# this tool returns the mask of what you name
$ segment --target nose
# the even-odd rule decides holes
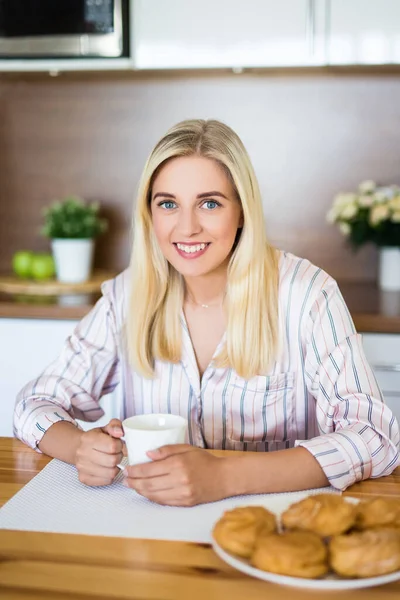
[[[177,226],[178,231],[182,237],[189,237],[199,233],[202,228],[199,220],[195,210],[191,208],[181,209],[179,216],[179,220]]]

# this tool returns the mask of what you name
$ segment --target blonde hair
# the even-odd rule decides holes
[[[133,243],[130,267],[132,287],[128,311],[126,335],[129,359],[133,368],[144,376],[150,378],[154,376],[154,359],[177,364],[181,359],[182,338],[180,317],[184,295],[184,279],[163,256],[153,230],[150,205],[152,186],[155,177],[166,161],[174,157],[197,155],[217,161],[224,169],[231,181],[241,204],[243,215],[243,227],[229,262],[227,274],[227,285],[224,307],[227,317],[226,342],[215,361],[217,367],[231,367],[241,376],[247,379],[259,374],[266,374],[278,351],[278,259],[276,250],[269,245],[266,238],[260,189],[250,159],[240,139],[234,131],[217,120],[185,120],[172,127],[153,149],[147,161],[140,181],[133,223]]]

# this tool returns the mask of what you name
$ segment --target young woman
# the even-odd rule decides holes
[[[125,484],[155,502],[173,505],[191,505],[240,494],[280,492],[332,485],[343,490],[355,481],[390,474],[399,462],[399,426],[382,397],[337,284],[331,277],[308,261],[274,249],[266,240],[260,192],[250,160],[237,134],[219,121],[190,120],[175,125],[157,144],[146,163],[138,192],[130,270],[103,284],[103,296],[67,341],[61,356],[19,394],[15,410],[15,434],[24,442],[46,454],[76,465],[80,481],[91,486],[109,485],[116,476],[123,451],[121,420],[115,418],[105,427],[83,432],[74,419],[97,420],[102,414],[99,399],[118,385],[122,387],[120,419],[139,413],[174,413],[189,419],[189,444],[166,446],[148,454],[154,461],[125,469]],[[253,451],[236,456],[213,457],[206,448]]]

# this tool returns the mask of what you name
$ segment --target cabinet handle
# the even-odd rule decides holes
[[[306,27],[306,37],[310,53],[311,57],[314,53],[315,41],[315,0],[308,0],[307,6]]]
[[[324,46],[325,58],[326,64],[330,64],[330,59],[331,37],[331,0],[325,0],[325,23],[324,42]]]
[[[375,371],[388,372],[400,372],[400,364],[374,364],[376,365],[372,365],[372,369]]]

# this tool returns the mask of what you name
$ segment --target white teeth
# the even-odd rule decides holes
[[[178,243],[177,244],[178,249],[186,253],[193,253],[201,251],[205,249],[207,245],[208,244],[203,243],[195,245],[190,245],[190,246]]]

